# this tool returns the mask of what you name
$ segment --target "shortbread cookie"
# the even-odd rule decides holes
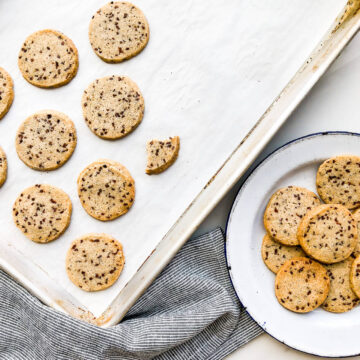
[[[158,174],[164,171],[172,165],[177,159],[180,147],[180,138],[177,136],[162,141],[160,140],[152,140],[147,143],[147,163],[146,174]]]
[[[111,236],[104,234],[87,234],[75,240],[71,245],[67,253],[66,264],[67,273],[71,281],[77,286],[86,291],[97,291],[105,289],[114,284],[122,271],[125,261],[121,244]]]
[[[123,76],[110,76],[95,80],[84,92],[82,99],[83,114],[88,127],[98,136],[105,139],[116,139],[124,137],[131,132],[141,123],[144,113],[144,100],[138,87],[130,78]]]
[[[328,296],[322,306],[326,310],[330,312],[340,313],[349,311],[355,307],[360,301],[356,295],[351,288],[350,283],[350,274],[351,266],[353,262],[354,258],[350,256],[349,258],[339,263],[334,264],[324,265],[327,271],[327,274],[330,279],[330,290]]]
[[[6,114],[10,108],[12,104],[14,97],[13,81],[11,77],[4,69],[0,67],[0,119],[2,119]]]
[[[310,259],[301,257],[286,261],[278,271],[275,282],[275,294],[280,304],[287,309],[299,313],[307,313],[319,307],[325,300],[328,294],[330,287],[330,280],[324,267],[320,264]]]
[[[64,85],[71,81],[76,75],[78,68],[78,52],[73,42],[66,35],[54,30],[41,30],[30,35],[25,41],[21,48],[18,58],[18,65],[23,76],[29,83],[42,88],[52,88]]]
[[[317,196],[312,192],[304,188],[293,186],[288,186],[288,187],[277,190],[272,196],[266,208],[264,215],[264,226],[268,233],[277,241],[285,245],[295,246],[299,244],[296,234],[297,228],[301,220],[307,212],[317,206],[321,203]]]
[[[20,159],[28,166],[36,170],[44,171],[57,169],[63,165],[71,156],[76,146],[77,141],[75,125],[65,114],[52,110],[44,110],[34,114],[29,117],[22,123],[17,132],[16,143],[16,150]]]
[[[68,195],[60,189],[50,185],[35,185],[24,190],[15,201],[13,208],[13,218],[16,225],[30,240],[40,243],[47,243],[56,239],[64,232],[69,225],[72,211],[72,204]]]
[[[263,239],[261,251],[263,260],[265,264],[272,272],[276,274],[280,268],[286,261],[296,257],[305,257],[306,255],[303,251],[300,246],[287,246],[280,243],[274,240],[267,234],[266,234]]]
[[[308,212],[302,220],[297,231],[297,236],[300,244],[303,249],[308,255],[321,262],[329,264],[343,261],[351,255],[355,248],[358,240],[357,227],[356,223],[349,210],[341,205],[335,205],[328,204],[321,205]]]
[[[113,2],[113,1],[100,8],[94,15],[90,23],[89,30],[89,39],[94,52],[104,61],[112,63],[117,63],[133,57],[143,50],[147,44],[149,39],[149,25],[144,15],[140,9],[128,2]]]
[[[85,168],[80,174],[78,178],[78,194],[82,205],[87,213],[91,216],[102,221],[108,221],[116,218],[126,213],[131,207],[134,201],[135,195],[135,182],[126,168],[119,163],[109,160],[98,160]]]
[[[0,146],[0,188],[6,180],[7,176],[7,160],[6,155],[3,149]]]
[[[341,204],[351,210],[360,207],[360,156],[344,155],[334,157],[327,160],[319,167],[316,179],[317,190],[320,196],[325,203],[337,204]]]
[[[350,284],[352,289],[356,295],[356,296],[360,298],[360,255],[358,255],[352,263],[351,269],[350,272]]]
[[[352,215],[357,225],[358,237],[358,241],[353,254],[356,256],[360,255],[360,209],[357,209]]]

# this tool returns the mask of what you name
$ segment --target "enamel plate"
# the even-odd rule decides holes
[[[268,201],[273,193],[279,188],[290,185],[298,185],[316,192],[315,180],[318,167],[325,160],[330,157],[343,154],[349,154],[360,155],[360,134],[337,132],[310,135],[296,140],[283,146],[269,156],[253,171],[240,190],[236,198],[229,216],[227,227],[226,255],[234,288],[240,300],[253,319],[271,336],[291,347],[298,350],[316,355],[329,357],[352,356],[360,353],[360,305],[347,313],[337,314],[327,312],[320,308],[307,314],[298,314],[288,311],[279,304],[274,293],[274,285],[275,275],[267,269],[261,258],[261,244],[265,231],[263,225],[263,214]]]

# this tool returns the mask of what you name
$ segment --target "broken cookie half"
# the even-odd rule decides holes
[[[147,143],[147,162],[146,173],[150,175],[154,174],[158,174],[164,171],[172,165],[177,159],[180,147],[180,138],[177,136],[168,138],[167,140],[152,140]]]

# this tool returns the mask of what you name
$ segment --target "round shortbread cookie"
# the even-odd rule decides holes
[[[4,69],[0,67],[0,119],[2,119],[6,114],[9,110],[12,104],[14,97],[13,81],[11,77]]]
[[[0,187],[3,185],[6,180],[7,176],[7,160],[6,155],[3,149],[0,146]]]
[[[72,204],[68,195],[60,189],[50,185],[41,185],[37,184],[24,190],[15,201],[13,208],[13,218],[16,225],[30,240],[40,243],[47,243],[56,239],[64,232],[70,223],[72,208]]]
[[[356,296],[360,298],[360,255],[358,255],[352,263],[351,269],[350,272],[350,284],[352,289],[356,295]]]
[[[89,26],[89,39],[94,52],[104,61],[112,63],[117,63],[133,57],[143,50],[147,44],[149,39],[149,25],[144,15],[140,9],[128,2],[114,2],[112,1],[98,10],[93,16]]]
[[[327,160],[319,167],[316,179],[317,190],[321,198],[325,203],[340,204],[351,210],[358,208],[360,205],[360,156],[344,155],[334,157]]]
[[[111,236],[104,234],[87,234],[75,240],[71,245],[68,251],[66,261],[66,268],[68,276],[75,285],[86,291],[99,291],[107,288],[114,284],[122,271],[125,261],[121,244]]]
[[[48,29],[35,32],[26,39],[21,48],[18,58],[18,65],[23,76],[29,83],[42,88],[52,88],[64,85],[71,81],[76,75],[78,68],[78,52],[73,42],[66,36],[60,32]]]
[[[360,255],[360,209],[357,209],[356,211],[352,213],[352,215],[354,219],[357,224],[358,238],[357,244],[353,253],[356,256]]]
[[[328,204],[318,206],[306,214],[299,226],[297,233],[298,240],[301,246],[306,253],[313,258],[321,262],[329,264],[339,262],[344,260],[350,256],[356,247],[358,239],[357,228],[356,223],[349,210],[341,205],[335,205]]]
[[[153,174],[158,174],[164,171],[170,167],[177,159],[180,148],[180,138],[177,136],[162,141],[160,140],[152,140],[147,143],[147,164],[146,173],[150,175]]]
[[[326,269],[320,264],[310,259],[301,257],[286,261],[279,270],[276,276],[275,283],[275,294],[280,304],[287,309],[299,313],[307,313],[319,307],[325,300],[328,294],[330,286],[330,280],[326,273]]]
[[[354,259],[351,257],[339,263],[327,265],[324,265],[327,271],[327,274],[330,279],[330,288],[329,293],[325,301],[322,306],[325,310],[331,312],[340,313],[349,311],[355,307],[360,301],[356,295],[351,288],[350,283],[350,272],[352,263]]]
[[[285,245],[295,246],[299,244],[296,234],[297,229],[300,222],[307,212],[317,206],[321,203],[318,197],[312,192],[304,188],[293,186],[288,186],[288,187],[277,190],[272,196],[266,208],[264,215],[264,226],[268,233],[277,241]]]
[[[272,272],[276,274],[280,268],[286,261],[296,257],[305,257],[306,255],[303,251],[300,246],[287,246],[277,242],[271,238],[267,233],[263,239],[261,251],[263,260],[265,264]]]
[[[83,115],[88,126],[94,134],[105,139],[118,139],[123,137],[131,132],[141,123],[144,113],[144,100],[138,87],[130,78],[123,76],[111,76],[94,80],[83,93],[82,102]]]
[[[16,150],[20,159],[28,166],[36,170],[44,171],[57,169],[63,165],[71,156],[76,146],[77,140],[75,125],[65,114],[51,110],[43,110],[32,115],[25,120],[18,129],[16,139]]]
[[[128,212],[133,204],[135,196],[135,182],[126,168],[119,163],[109,160],[98,160],[85,168],[80,174],[78,178],[78,194],[82,205],[87,213],[91,216],[99,220],[104,221],[112,220]]]

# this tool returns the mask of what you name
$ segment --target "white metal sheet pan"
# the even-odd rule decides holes
[[[247,2],[232,0],[212,0],[205,2],[186,0],[176,2],[139,0],[135,3],[143,9],[150,23],[151,39],[145,51],[135,58],[121,64],[105,64],[92,52],[87,36],[88,20],[101,4],[97,0],[83,1],[1,0],[0,5],[0,65],[9,71],[15,82],[15,101],[9,113],[0,123],[0,144],[8,154],[9,168],[8,180],[0,191],[0,265],[46,303],[77,317],[105,326],[115,324],[177,251],[200,222],[239,177],[356,31],[357,22],[351,17],[344,28],[332,35],[333,41],[318,48],[310,62],[314,61],[317,53],[321,58],[311,68],[304,66],[293,87],[291,82],[283,95],[271,106],[273,100],[289,81],[330,26],[345,4],[341,0],[293,0],[291,5],[285,0]],[[135,132],[122,140],[111,142],[99,139],[90,132],[82,119],[80,101],[83,90],[93,79],[110,74],[125,74],[137,82],[145,97],[146,109],[143,122]],[[75,122],[78,133],[78,146],[73,156],[65,166],[53,172],[41,173],[29,169],[18,159],[14,147],[15,132],[20,123],[31,113],[44,108],[56,109],[67,113]],[[24,81],[17,67],[17,56],[22,42],[29,33],[43,28],[58,29],[73,39],[79,51],[80,63],[78,75],[69,85],[53,90],[37,89]],[[111,158],[126,165],[136,180],[137,193],[134,206],[126,216],[109,223],[101,223],[87,216],[78,200],[76,192],[76,177],[83,167],[99,158]],[[66,276],[64,262],[66,250],[74,238],[89,231],[106,232],[118,238],[124,245],[126,266],[118,282],[108,290],[97,293],[86,293],[75,287]],[[42,245],[29,242],[15,227],[11,218],[12,203],[22,189],[34,183],[50,183],[62,188],[70,195],[74,208],[71,225],[63,236],[52,244]],[[182,144],[179,159],[170,170],[157,177],[145,176],[145,142],[152,137],[164,137],[179,134]],[[269,106],[264,118],[257,121]]]

